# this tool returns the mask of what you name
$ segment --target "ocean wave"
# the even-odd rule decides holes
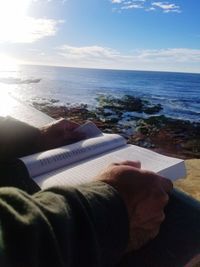
[[[184,103],[188,104],[186,103],[191,104],[191,103],[194,104],[200,104],[200,99],[193,97],[195,98],[191,98],[183,99],[184,98],[180,99],[171,99],[167,101],[170,101],[172,103],[183,103],[186,104]]]
[[[28,79],[12,78],[0,78],[0,83],[11,84],[27,84],[34,83],[38,83],[42,80],[40,78],[32,79]]]

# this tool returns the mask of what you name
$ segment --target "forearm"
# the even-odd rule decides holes
[[[26,167],[21,160],[17,159],[7,159],[7,161],[1,162],[0,160],[0,188],[3,187],[14,187],[22,190],[31,195],[36,192],[40,191],[40,187],[35,183],[34,179],[30,178],[28,171]]]
[[[4,160],[10,158],[19,157],[33,153],[38,152],[36,151],[40,150],[39,145],[39,141],[41,138],[41,133],[39,129],[22,122],[9,117],[4,118],[0,117],[0,160]]]
[[[128,240],[128,216],[124,204],[115,190],[111,187],[103,183],[95,183],[73,188],[60,189],[56,188],[38,193],[31,197],[24,192],[13,189],[0,189],[0,216],[2,236],[2,249],[4,253],[3,259],[7,258],[12,259],[12,266],[27,266],[31,267],[48,266],[66,266],[70,267],[79,266],[112,266],[116,261],[125,248]]]

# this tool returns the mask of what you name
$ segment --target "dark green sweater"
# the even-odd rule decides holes
[[[116,191],[109,185],[99,182],[92,183],[83,185],[76,188],[65,187],[61,188],[52,188],[44,191],[40,191],[37,186],[29,177],[23,165],[17,161],[13,160],[14,156],[18,156],[34,152],[34,141],[40,133],[37,129],[15,121],[0,119],[0,213],[0,266],[33,267],[46,266],[51,267],[70,266],[88,266],[113,266],[120,257],[126,246],[128,239],[128,216],[123,202]],[[5,127],[9,132],[9,127],[13,127],[13,122],[15,126],[13,129],[17,134],[6,134]],[[21,138],[21,135],[25,130],[27,134]]]

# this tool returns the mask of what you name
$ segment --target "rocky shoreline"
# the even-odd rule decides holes
[[[163,107],[161,104],[153,104],[149,101],[138,98],[128,95],[118,98],[111,96],[100,95],[97,99],[97,105],[90,109],[86,104],[72,105],[61,105],[58,100],[52,99],[49,100],[45,99],[34,99],[30,102],[34,107],[56,119],[61,117],[73,120],[79,123],[83,123],[87,120],[91,120],[103,131],[109,133],[118,133],[124,136],[129,143],[138,145],[164,154],[186,159],[196,158],[200,158],[200,122],[193,122],[172,118],[159,114]]]

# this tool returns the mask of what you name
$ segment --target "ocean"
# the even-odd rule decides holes
[[[165,115],[169,117],[193,121],[200,122],[200,74],[163,72],[139,71],[117,70],[91,69],[60,67],[22,65],[17,67],[8,69],[0,70],[0,92],[8,92],[21,100],[28,102],[37,101],[41,103],[49,99],[54,99],[60,101],[56,104],[78,104],[83,103],[92,108],[97,104],[96,97],[100,95],[110,95],[121,98],[124,95],[130,95],[148,100],[154,104],[160,103],[163,107],[163,110],[159,112],[159,115]]]

